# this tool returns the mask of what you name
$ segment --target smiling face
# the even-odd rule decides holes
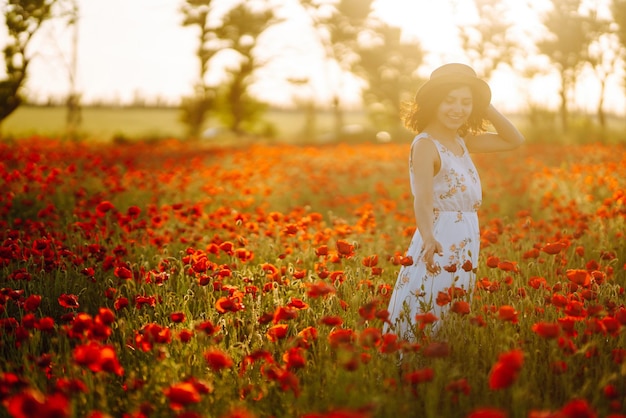
[[[451,131],[457,131],[468,121],[473,109],[473,97],[471,89],[465,86],[450,90],[438,106],[434,121],[442,127]]]

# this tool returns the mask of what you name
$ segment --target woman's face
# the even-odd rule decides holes
[[[468,121],[473,109],[473,98],[471,88],[464,86],[452,90],[444,98],[437,109],[436,118],[438,122],[448,129],[456,131]]]

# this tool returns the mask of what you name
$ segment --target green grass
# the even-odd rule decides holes
[[[82,110],[82,123],[79,136],[94,140],[109,140],[113,138],[138,139],[185,138],[185,125],[179,121],[180,114],[178,108],[157,108],[87,107]],[[60,107],[21,106],[1,124],[0,132],[4,138],[17,138],[33,136],[42,136],[63,137],[66,132],[66,108]],[[305,124],[304,114],[299,111],[272,109],[265,115],[265,122],[275,126],[278,138],[291,142],[301,137]],[[333,130],[334,122],[332,114],[327,111],[320,111],[316,121],[316,136],[321,136]],[[358,111],[348,111],[344,116],[344,124],[355,124],[367,127],[368,122],[364,114]],[[209,120],[207,128],[220,126],[215,120]]]

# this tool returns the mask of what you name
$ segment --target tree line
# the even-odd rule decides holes
[[[598,123],[603,127],[607,124],[604,103],[607,77],[626,69],[626,0],[548,0],[551,7],[540,15],[545,34],[536,38],[514,36],[516,23],[506,2],[499,0],[472,0],[477,12],[476,23],[459,26],[459,43],[469,62],[484,78],[489,79],[497,68],[507,66],[520,76],[530,79],[551,71],[559,75],[559,119],[563,132],[569,131],[573,92],[583,71],[592,70],[599,83],[600,89],[596,111]],[[181,99],[181,120],[187,125],[189,138],[199,138],[209,116],[218,118],[227,129],[239,135],[257,131],[267,104],[250,92],[256,76],[272,60],[260,53],[263,35],[270,29],[290,18],[280,13],[281,6],[270,0],[240,1],[224,12],[224,0],[185,0],[180,4],[181,25],[197,29],[197,75],[192,95]],[[326,61],[339,68],[341,72],[362,80],[362,103],[369,118],[378,129],[396,133],[401,129],[398,118],[402,102],[408,99],[420,82],[417,72],[427,55],[419,40],[403,36],[402,29],[382,20],[374,14],[374,0],[291,0],[307,19],[308,29],[313,33]],[[69,26],[76,25],[79,15],[77,0],[7,0],[4,13],[9,40],[3,49],[6,75],[0,82],[0,123],[23,102],[21,93],[28,74],[28,66],[34,55],[29,48],[30,42],[47,20],[60,19]],[[68,69],[71,82],[66,102],[68,110],[68,130],[74,131],[80,122],[80,95],[74,84],[76,68]],[[237,59],[225,69],[225,82],[209,83],[207,75],[222,51],[230,51]],[[338,84],[331,98],[336,134],[340,134],[343,124],[344,105]],[[309,125],[313,125],[318,104],[312,99],[298,104],[305,109]],[[289,79],[294,88],[310,85],[311,79]],[[531,55],[544,57],[549,64],[538,65],[527,58]]]

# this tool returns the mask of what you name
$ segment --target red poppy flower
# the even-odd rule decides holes
[[[553,339],[559,336],[561,329],[560,325],[557,323],[538,322],[532,325],[531,330],[543,338],[549,339]]]
[[[201,397],[195,386],[189,382],[180,382],[174,384],[163,390],[170,403],[170,408],[175,411],[184,409],[187,405],[201,402]]]
[[[467,418],[507,418],[507,414],[503,411],[498,409],[488,408],[481,408],[475,410],[468,415]]]
[[[244,309],[245,308],[241,301],[239,296],[231,296],[233,297],[227,296],[229,297],[221,297],[216,301],[215,306],[217,311],[222,314],[228,312],[236,312]]]
[[[184,343],[188,343],[193,338],[194,334],[193,330],[183,329],[178,333],[178,337],[180,341]]]
[[[31,389],[27,389],[3,400],[3,402],[10,416],[14,418],[25,418],[38,417],[47,418],[58,417],[62,418],[71,416],[71,405],[69,399],[61,392],[49,395],[44,395],[38,391]]]
[[[413,258],[410,256],[406,256],[401,258],[399,264],[402,266],[412,266],[414,263]]]
[[[516,262],[510,261],[500,261],[497,266],[500,270],[508,272],[516,272],[518,271],[518,267]]]
[[[269,328],[266,334],[267,338],[272,342],[275,342],[281,339],[284,339],[287,335],[288,330],[289,326],[288,324],[278,324]]]
[[[340,346],[352,344],[355,339],[356,335],[353,330],[349,329],[339,329],[331,332],[328,337],[329,344],[334,348],[336,348]]]
[[[78,296],[71,294],[61,294],[58,299],[58,302],[61,307],[68,309],[72,309],[79,308]]]
[[[36,310],[39,306],[41,302],[42,298],[40,295],[31,295],[24,301],[23,305],[24,309],[28,312],[32,312]]]
[[[561,252],[567,245],[560,241],[558,242],[548,243],[544,245],[541,249],[541,251],[545,252],[547,254],[551,255],[555,255]]]
[[[344,240],[338,240],[336,244],[337,248],[338,254],[347,258],[348,258],[354,255],[354,245],[351,244]]]
[[[450,273],[455,273],[457,270],[457,265],[455,264],[451,264],[443,267],[444,270]]]
[[[295,308],[279,306],[276,309],[273,315],[273,323],[275,324],[281,321],[285,320],[289,320],[297,318],[298,314]]]
[[[343,324],[343,320],[341,317],[337,316],[324,316],[318,321],[322,324],[330,326],[340,326]]]
[[[426,312],[428,313],[421,314],[417,314],[415,318],[416,322],[420,323],[420,329],[424,329],[427,325],[431,324],[437,321],[439,318],[432,313],[430,312]]]
[[[98,204],[96,208],[96,212],[99,216],[103,216],[108,212],[116,208],[114,206],[110,201],[102,201],[102,202]]]
[[[362,259],[362,264],[367,267],[375,267],[378,263],[378,255],[375,254],[375,255],[364,257],[363,261]]]
[[[285,364],[286,368],[291,369],[297,369],[305,367],[306,363],[304,356],[304,350],[300,347],[292,347],[285,352],[282,357]]]
[[[434,370],[431,368],[426,368],[410,372],[404,375],[404,381],[409,384],[414,385],[430,382],[434,379]]]
[[[439,291],[436,300],[436,304],[439,306],[444,306],[450,303],[451,301],[451,296],[446,292]]]
[[[223,369],[232,367],[235,364],[228,354],[218,349],[210,349],[204,352],[204,357],[208,364],[210,368],[214,371],[219,371]]]
[[[461,267],[465,272],[469,272],[473,270],[473,265],[471,261],[470,260],[466,260],[462,265]]]
[[[129,302],[127,298],[125,297],[121,297],[117,299],[116,299],[114,303],[114,308],[117,310],[123,309],[129,305]]]
[[[498,311],[498,318],[504,321],[509,321],[513,323],[517,323],[518,322],[518,318],[517,317],[518,313],[513,306],[505,305],[500,307]]]
[[[124,370],[119,363],[115,350],[112,345],[101,345],[94,341],[87,344],[81,345],[74,348],[73,353],[74,360],[77,364],[88,367],[93,373],[102,372],[106,372],[113,373],[120,376],[124,375]]]
[[[325,296],[335,292],[335,288],[332,285],[322,281],[312,284],[308,283],[306,285],[308,288],[307,292],[307,296],[314,298]]]
[[[124,266],[119,266],[114,268],[114,275],[119,278],[124,280],[131,279],[133,278],[133,274],[131,270]]]
[[[591,281],[591,276],[587,270],[577,269],[568,269],[566,272],[566,277],[572,282],[578,285],[585,287],[590,285]]]
[[[573,399],[564,406],[561,410],[561,412],[565,418],[597,418],[598,415],[588,403],[585,399]]]
[[[456,313],[458,314],[465,315],[466,315],[470,313],[470,305],[468,302],[464,301],[456,301],[452,304],[451,311]]]
[[[443,358],[449,356],[450,352],[450,346],[445,342],[436,342],[436,341],[428,344],[423,350],[423,356],[430,358]]]
[[[495,256],[490,256],[487,258],[486,265],[491,268],[496,268],[500,262],[499,258]]]
[[[170,314],[170,320],[175,323],[181,323],[185,321],[186,317],[184,313],[182,312],[174,312]]]
[[[489,387],[493,390],[508,388],[517,378],[523,364],[524,358],[523,350],[515,349],[500,355],[498,360],[491,369],[489,376]]]
[[[286,305],[289,307],[294,308],[300,310],[308,309],[309,305],[301,300],[301,299],[296,298],[292,298],[290,302]]]
[[[211,321],[207,320],[195,326],[195,329],[204,332],[205,334],[210,336],[214,334],[218,331],[219,331],[219,326],[215,326]]]

